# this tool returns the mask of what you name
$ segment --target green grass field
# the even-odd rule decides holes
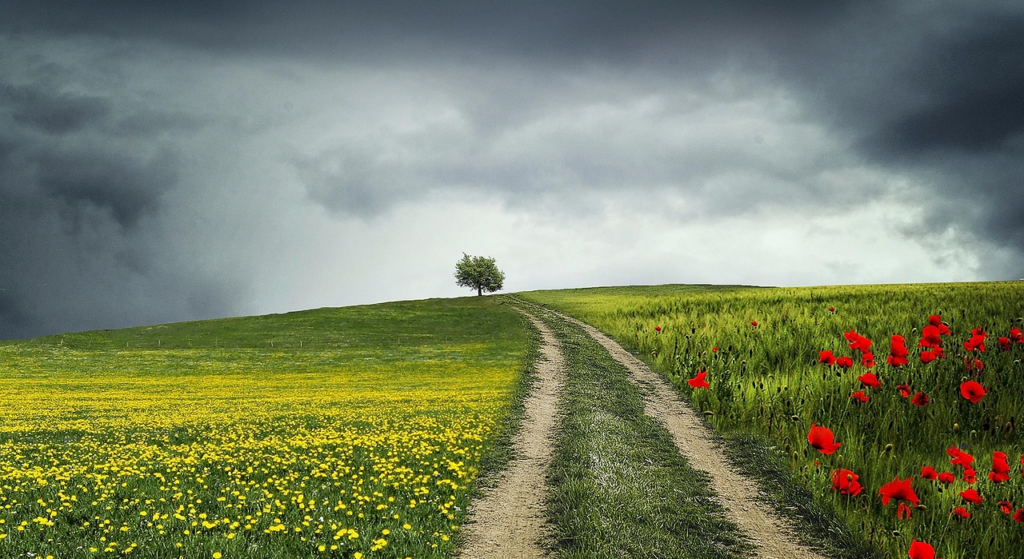
[[[779,289],[706,286],[672,286],[605,288],[523,293],[523,298],[555,308],[595,325],[635,351],[678,386],[726,438],[748,446],[740,465],[750,471],[759,467],[749,458],[768,447],[764,465],[786,461],[790,471],[758,476],[765,482],[792,480],[798,487],[769,491],[780,505],[799,497],[801,488],[829,515],[811,514],[813,507],[803,507],[805,537],[827,540],[830,514],[838,518],[865,547],[831,544],[840,556],[861,556],[871,547],[881,557],[903,558],[913,540],[930,542],[944,559],[965,559],[1016,556],[1023,533],[1024,486],[1019,459],[1024,451],[1020,428],[1024,411],[1024,343],[1011,342],[1005,351],[997,339],[1024,325],[1024,282],[995,283],[827,287]],[[939,315],[952,334],[939,337],[946,357],[923,364],[918,343],[931,315]],[[841,445],[833,454],[825,454],[808,444],[811,425],[828,427]],[[909,498],[883,505],[879,491],[894,479],[910,480],[917,502]],[[862,488],[855,497],[834,489],[833,473],[841,468],[856,473]],[[887,363],[894,333],[905,337],[908,363],[901,365]],[[872,341],[873,367],[864,366],[865,351],[854,349],[846,335],[852,331]],[[961,395],[961,385],[973,379],[988,391],[976,404]],[[853,359],[850,369],[819,362],[822,350]],[[964,348],[976,328],[987,332],[986,352]],[[973,455],[974,483],[968,466],[953,464],[949,448]],[[924,465],[955,478],[950,484],[921,477]],[[1008,480],[988,476],[1001,470],[996,451],[1008,456]],[[686,382],[704,370],[709,388],[693,388]],[[882,385],[873,389],[859,379],[870,371]],[[976,505],[960,494],[971,488],[984,500]],[[923,407],[913,404],[918,391],[930,399]],[[905,398],[897,386],[906,385],[911,393]],[[864,391],[865,403],[850,397]]]
[[[475,486],[507,461],[539,341],[503,296],[408,302],[60,335],[0,343],[0,556],[46,558],[118,556],[215,558],[254,557],[450,557]],[[766,500],[799,522],[803,539],[842,559],[905,558],[912,540],[930,542],[944,559],[1013,557],[1024,534],[1023,343],[1012,340],[1014,328],[1024,329],[1024,282],[775,289],[725,286],[657,286],[530,292],[521,297],[573,315],[609,333],[671,380],[721,434],[737,467],[760,481]],[[548,503],[559,557],[739,557],[750,549],[723,516],[702,475],[688,468],[661,427],[642,413],[642,392],[628,382],[624,370],[577,328],[548,316],[563,345],[568,371]],[[921,359],[930,315],[939,315],[951,334],[937,334],[944,356],[927,363]],[[828,455],[809,444],[811,425],[829,428],[840,446]],[[884,506],[881,494],[893,480],[909,480],[910,487]],[[849,367],[820,362],[824,352],[852,359]],[[905,337],[907,364],[887,358],[901,353],[892,335]],[[708,388],[690,386],[699,371],[705,371]],[[925,466],[953,479],[932,480]]]
[[[452,552],[482,460],[497,468],[508,453],[508,421],[533,343],[521,316],[492,297],[397,303],[74,334],[0,343],[0,557],[64,558],[132,555],[140,557],[448,557]]]

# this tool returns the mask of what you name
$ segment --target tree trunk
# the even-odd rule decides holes
[[[478,296],[482,296],[482,286],[478,286]]]

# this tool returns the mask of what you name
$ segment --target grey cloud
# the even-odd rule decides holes
[[[638,63],[654,46],[670,44],[707,54],[710,49],[728,53],[730,43],[746,43],[745,36],[778,38],[837,21],[854,5],[872,5],[876,2],[795,0],[767,3],[754,0],[737,0],[715,3],[665,0],[640,3],[617,0],[554,2],[539,0],[517,2],[465,0],[437,4],[406,0],[370,3],[317,0],[283,3],[236,1],[213,2],[153,2],[115,5],[100,1],[76,2],[51,11],[28,1],[10,1],[3,27],[10,31],[41,30],[60,35],[90,35],[158,41],[221,51],[283,54],[305,58],[377,60],[454,58],[463,61],[495,56],[578,63],[597,59]],[[670,59],[692,58],[692,53],[675,53]]]
[[[861,158],[866,165],[903,177],[922,188],[916,201],[923,217],[911,227],[902,227],[904,234],[927,244],[937,236],[951,242],[944,232],[954,232],[963,243],[989,243],[1006,250],[1010,261],[985,261],[981,268],[995,278],[1024,275],[1024,244],[1021,233],[1024,222],[1024,169],[1018,162],[1024,159],[1024,84],[1024,8],[1018,2],[1002,2],[941,5],[913,1],[881,4],[875,9],[858,8],[832,25],[795,34],[793,40],[765,41],[768,65],[762,73],[790,87],[812,120],[829,127],[834,136],[848,142],[850,155]]]
[[[864,153],[889,166],[912,170],[933,183],[932,199],[924,204],[928,224],[920,229],[918,235],[926,236],[937,227],[956,227],[975,237],[1012,250],[1010,262],[990,262],[990,267],[1002,276],[1024,277],[1024,154],[1024,64],[1024,15],[1019,13],[997,17],[982,15],[959,23],[968,30],[952,36],[941,34],[928,37],[919,57],[905,69],[908,78],[905,86],[915,92],[921,103],[906,107],[867,132],[861,145]]]
[[[888,158],[916,157],[933,152],[991,152],[1007,148],[1006,142],[1024,131],[1024,40],[1024,17],[985,18],[973,25],[968,36],[938,37],[931,39],[923,50],[922,58],[913,61],[913,66],[905,68],[909,87],[916,91],[921,103],[893,116],[865,139],[865,148],[877,157]]]
[[[425,190],[416,188],[415,173],[406,168],[403,162],[384,162],[375,154],[353,148],[348,150],[334,150],[306,159],[293,161],[293,165],[306,185],[309,198],[330,210],[349,217],[370,217],[381,215],[398,203],[410,203],[421,197]]]
[[[28,322],[26,314],[19,306],[15,298],[10,294],[6,292],[8,288],[0,288],[4,290],[0,292],[0,334],[11,328],[16,328],[24,325]]]
[[[16,149],[16,143],[12,140],[0,136],[0,173],[4,172],[6,168],[11,165],[10,160]]]
[[[178,193],[182,161],[168,132],[183,120],[168,118],[165,126],[136,126],[129,137],[114,125],[113,103],[103,94],[69,94],[43,76],[38,81],[16,86],[0,84],[0,317],[0,339],[23,337],[63,331],[114,327],[227,315],[235,308],[240,288],[229,289],[192,262],[188,249],[166,235],[169,197]],[[123,107],[115,118],[136,118],[155,124],[161,112]],[[59,67],[43,64],[60,75]]]
[[[142,217],[157,212],[161,196],[176,184],[175,160],[170,154],[163,154],[145,162],[132,161],[122,157],[99,153],[70,154],[49,152],[40,154],[33,158],[38,170],[38,182],[40,191],[59,201],[76,222],[82,212],[97,209],[107,212],[124,229],[134,228]]]
[[[110,111],[110,103],[105,99],[93,96],[62,93],[53,93],[40,88],[7,86],[0,85],[0,101],[10,105],[15,122],[52,134],[64,134],[81,129],[106,117]]]
[[[572,85],[557,84],[540,89],[547,100],[543,105],[508,109],[502,126],[481,123],[500,108],[514,106],[514,94],[496,95],[488,101],[494,106],[463,109],[469,102],[459,97],[436,95],[456,105],[424,108],[425,113],[454,112],[458,116],[436,123],[412,123],[415,133],[401,132],[336,139],[337,146],[292,162],[313,200],[344,216],[380,214],[396,206],[416,203],[432,192],[447,191],[462,195],[489,195],[498,197],[511,207],[534,210],[555,204],[569,215],[591,212],[602,205],[583,202],[586,197],[620,194],[649,199],[686,198],[692,201],[690,212],[711,216],[753,212],[758,206],[824,206],[853,199],[874,186],[865,183],[859,192],[823,186],[821,175],[855,165],[824,137],[825,132],[787,109],[787,101],[765,94],[719,92],[716,101],[708,101],[695,83],[655,92],[637,88],[615,101],[586,100],[600,84],[588,76],[578,76]],[[392,109],[385,105],[375,109],[386,116]]]
[[[1023,254],[1021,116],[1023,37],[1020,2],[950,5],[928,1],[650,2],[455,1],[451,2],[153,2],[121,4],[90,0],[59,6],[16,0],[4,4],[0,66],[9,84],[0,86],[0,270],[0,337],[47,331],[227,314],[237,309],[246,281],[202,261],[217,259],[183,244],[212,229],[204,219],[243,224],[245,212],[260,216],[264,243],[286,237],[272,228],[302,230],[273,219],[302,219],[304,196],[341,217],[346,232],[385,221],[393,209],[435,199],[499,201],[514,212],[538,215],[553,205],[567,224],[625,201],[641,200],[672,224],[670,213],[711,220],[782,209],[828,208],[837,212],[893,194],[899,176],[921,190],[913,205],[924,215],[905,234],[938,239],[953,229]],[[242,267],[266,254],[242,226],[223,235],[222,254]],[[230,199],[223,216],[196,211]],[[259,197],[245,182],[266,180]],[[69,52],[84,45],[88,56]]]
[[[128,114],[119,118],[113,126],[113,131],[120,136],[141,137],[145,138],[168,133],[195,133],[202,129],[206,124],[199,116],[187,114],[182,112],[158,111],[150,111]]]

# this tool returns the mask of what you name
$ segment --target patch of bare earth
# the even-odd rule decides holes
[[[692,467],[705,471],[710,475],[712,487],[720,497],[728,518],[739,526],[757,548],[758,557],[766,559],[823,559],[821,555],[797,543],[790,526],[765,505],[757,501],[758,490],[754,482],[735,471],[713,441],[705,425],[691,408],[683,402],[671,386],[639,360],[597,329],[569,317],[563,317],[581,326],[619,362],[629,369],[635,383],[650,388],[644,412],[661,422],[671,433],[678,449],[687,459]]]
[[[549,557],[549,553],[540,544],[550,533],[544,509],[546,472],[552,460],[554,444],[553,436],[558,406],[558,394],[564,378],[564,365],[558,340],[547,326],[532,316],[528,316],[542,336],[541,357],[536,364],[537,382],[525,401],[525,415],[521,430],[513,439],[515,459],[495,486],[474,503],[470,511],[469,521],[464,527],[465,542],[459,556],[464,559],[513,559]]]

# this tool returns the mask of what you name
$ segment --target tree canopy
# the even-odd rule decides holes
[[[481,295],[485,292],[494,292],[503,288],[503,282],[506,276],[497,268],[494,258],[478,256],[471,256],[463,253],[463,258],[456,263],[455,277],[459,286],[472,288],[477,290],[477,294]]]

